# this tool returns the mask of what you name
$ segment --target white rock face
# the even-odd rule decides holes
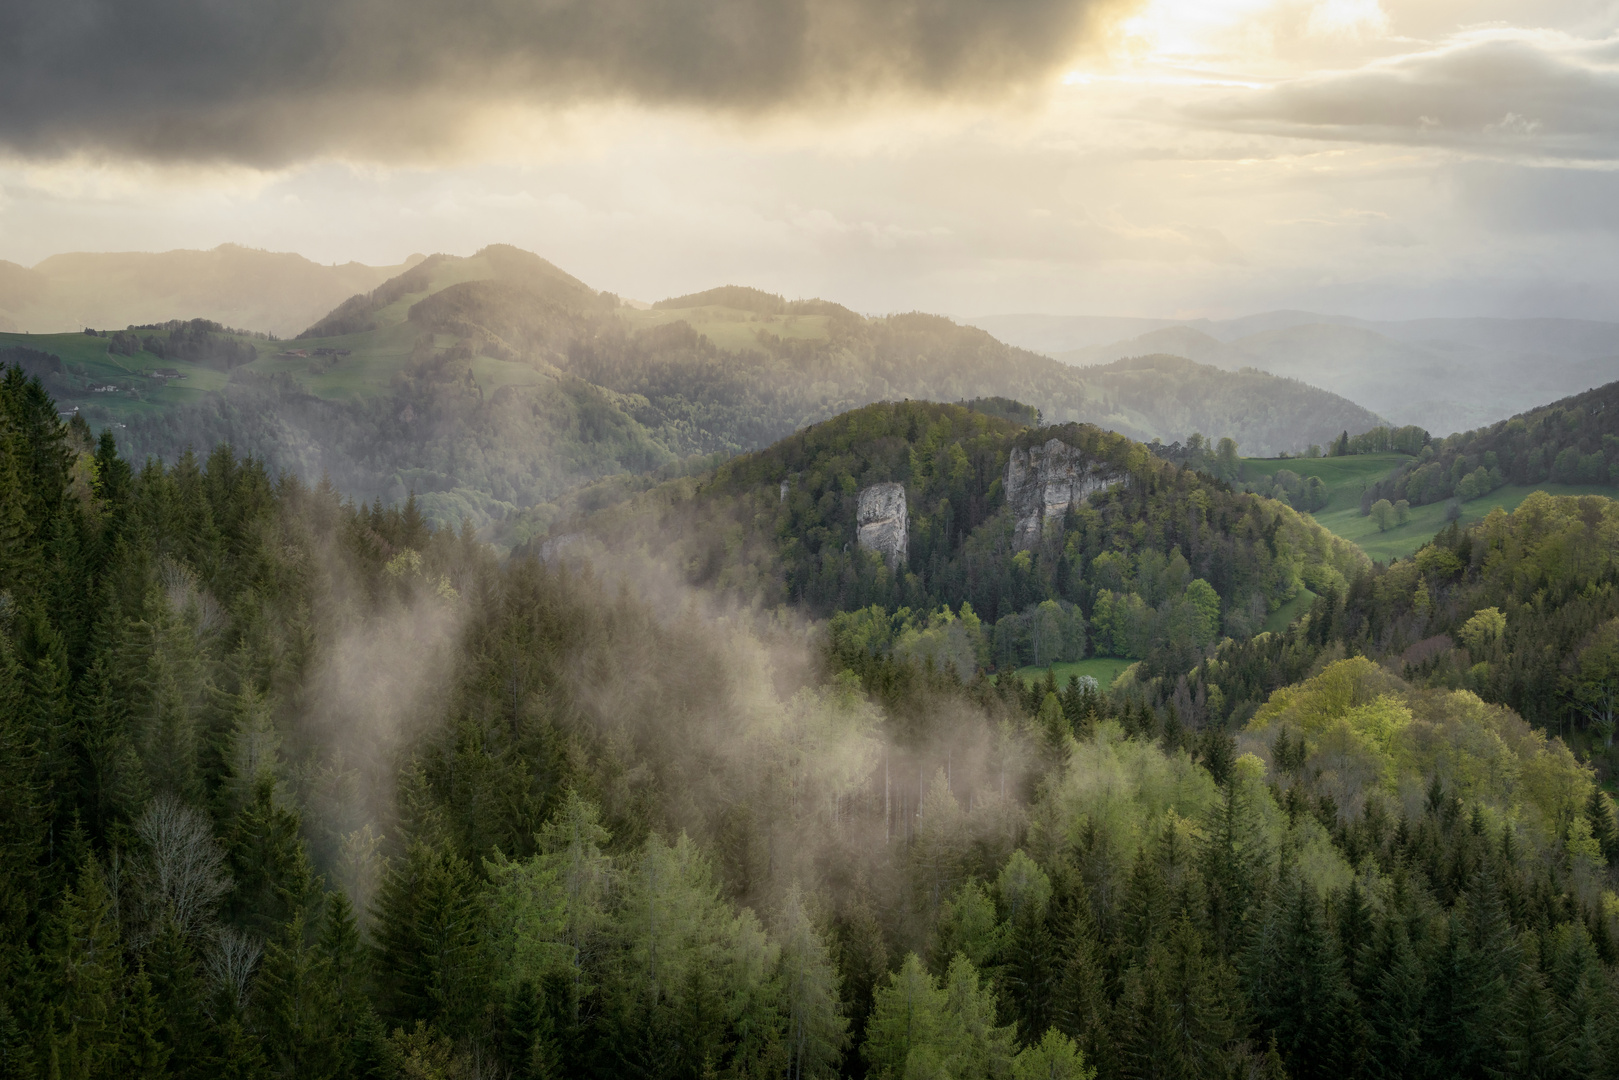
[[[541,562],[548,563],[554,562],[570,548],[575,547],[583,541],[583,536],[578,533],[568,533],[556,536],[541,543],[538,554]]]
[[[1014,544],[1020,550],[1029,549],[1040,539],[1047,521],[1060,521],[1069,505],[1082,503],[1092,494],[1105,489],[1124,477],[1105,463],[1090,459],[1081,451],[1053,438],[1042,446],[1013,450],[1009,458],[1004,494],[1016,520]]]
[[[906,495],[903,485],[898,483],[882,483],[860,491],[858,510],[858,543],[860,547],[881,553],[891,569],[898,570],[904,566],[908,557],[908,519]]]

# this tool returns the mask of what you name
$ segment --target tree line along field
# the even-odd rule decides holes
[[[1389,453],[1320,458],[1242,459],[1244,481],[1271,478],[1286,468],[1302,477],[1320,477],[1330,496],[1327,505],[1311,514],[1317,522],[1335,534],[1358,545],[1371,558],[1382,561],[1411,556],[1451,520],[1445,502],[1409,508],[1407,521],[1380,531],[1375,520],[1361,512],[1362,494],[1412,459],[1405,454]],[[1534,490],[1559,495],[1613,495],[1612,485],[1544,484],[1534,485],[1506,485],[1478,498],[1459,502],[1461,524],[1480,521],[1495,507],[1511,512]]]

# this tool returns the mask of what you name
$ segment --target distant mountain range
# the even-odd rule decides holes
[[[1519,412],[1529,403],[1564,396],[1619,379],[1619,323],[1558,319],[1435,319],[1383,322],[1297,311],[1278,311],[1229,320],[1169,320],[1138,318],[995,315],[965,320],[1003,340],[1078,366],[1104,364],[1122,357],[1168,353],[1233,371],[1247,367],[1302,380],[1350,398],[1398,424],[1419,424],[1437,435],[1476,428]]]
[[[939,316],[912,313],[873,319],[823,300],[792,301],[739,285],[637,306],[589,286],[532,253],[497,244],[469,257],[438,255],[336,305],[294,339],[275,342],[223,330],[215,323],[163,324],[129,333],[0,334],[0,356],[40,374],[62,409],[77,407],[94,427],[113,426],[124,452],[174,461],[186,448],[224,443],[312,481],[325,472],[347,493],[394,502],[413,491],[436,522],[505,523],[601,478],[665,471],[684,459],[758,449],[819,421],[874,401],[1006,399],[982,407],[1042,412],[1048,424],[1087,421],[1140,440],[1232,437],[1250,455],[1299,450],[1377,426],[1379,417],[1349,400],[1296,380],[1254,372],[1233,372],[1171,356],[1142,357],[1081,370]]]
[[[71,253],[52,256],[31,268],[0,260],[0,331],[35,333],[74,332],[86,327],[111,329],[178,318],[204,318],[230,326],[285,336],[295,334],[348,297],[372,289],[423,259],[416,255],[399,266],[373,267],[354,262],[326,267],[295,254],[269,252],[226,243],[209,251],[179,250],[160,253]]]

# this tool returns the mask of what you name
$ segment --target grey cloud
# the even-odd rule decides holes
[[[452,140],[471,114],[490,104],[615,101],[749,113],[855,104],[875,93],[938,96],[1000,94],[1053,74],[1086,41],[1101,17],[1130,0],[0,0],[0,40],[10,43],[0,74],[0,144],[29,156],[88,151],[159,159],[232,160],[268,164],[331,152],[386,157],[431,150]]]
[[[1581,159],[1606,159],[1619,155],[1619,39],[1584,41],[1543,33],[1499,33],[1468,38],[1447,47],[1360,68],[1288,81],[1269,88],[1230,95],[1192,110],[1194,120],[1252,133],[1351,141],[1449,147],[1504,156],[1558,156]]]

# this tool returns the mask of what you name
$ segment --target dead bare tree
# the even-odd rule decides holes
[[[166,919],[172,919],[183,935],[195,939],[204,936],[211,930],[217,905],[232,884],[224,865],[224,856],[212,834],[208,815],[166,793],[153,799],[136,823],[136,832],[145,845],[137,872],[145,925],[139,931],[150,935]]]

